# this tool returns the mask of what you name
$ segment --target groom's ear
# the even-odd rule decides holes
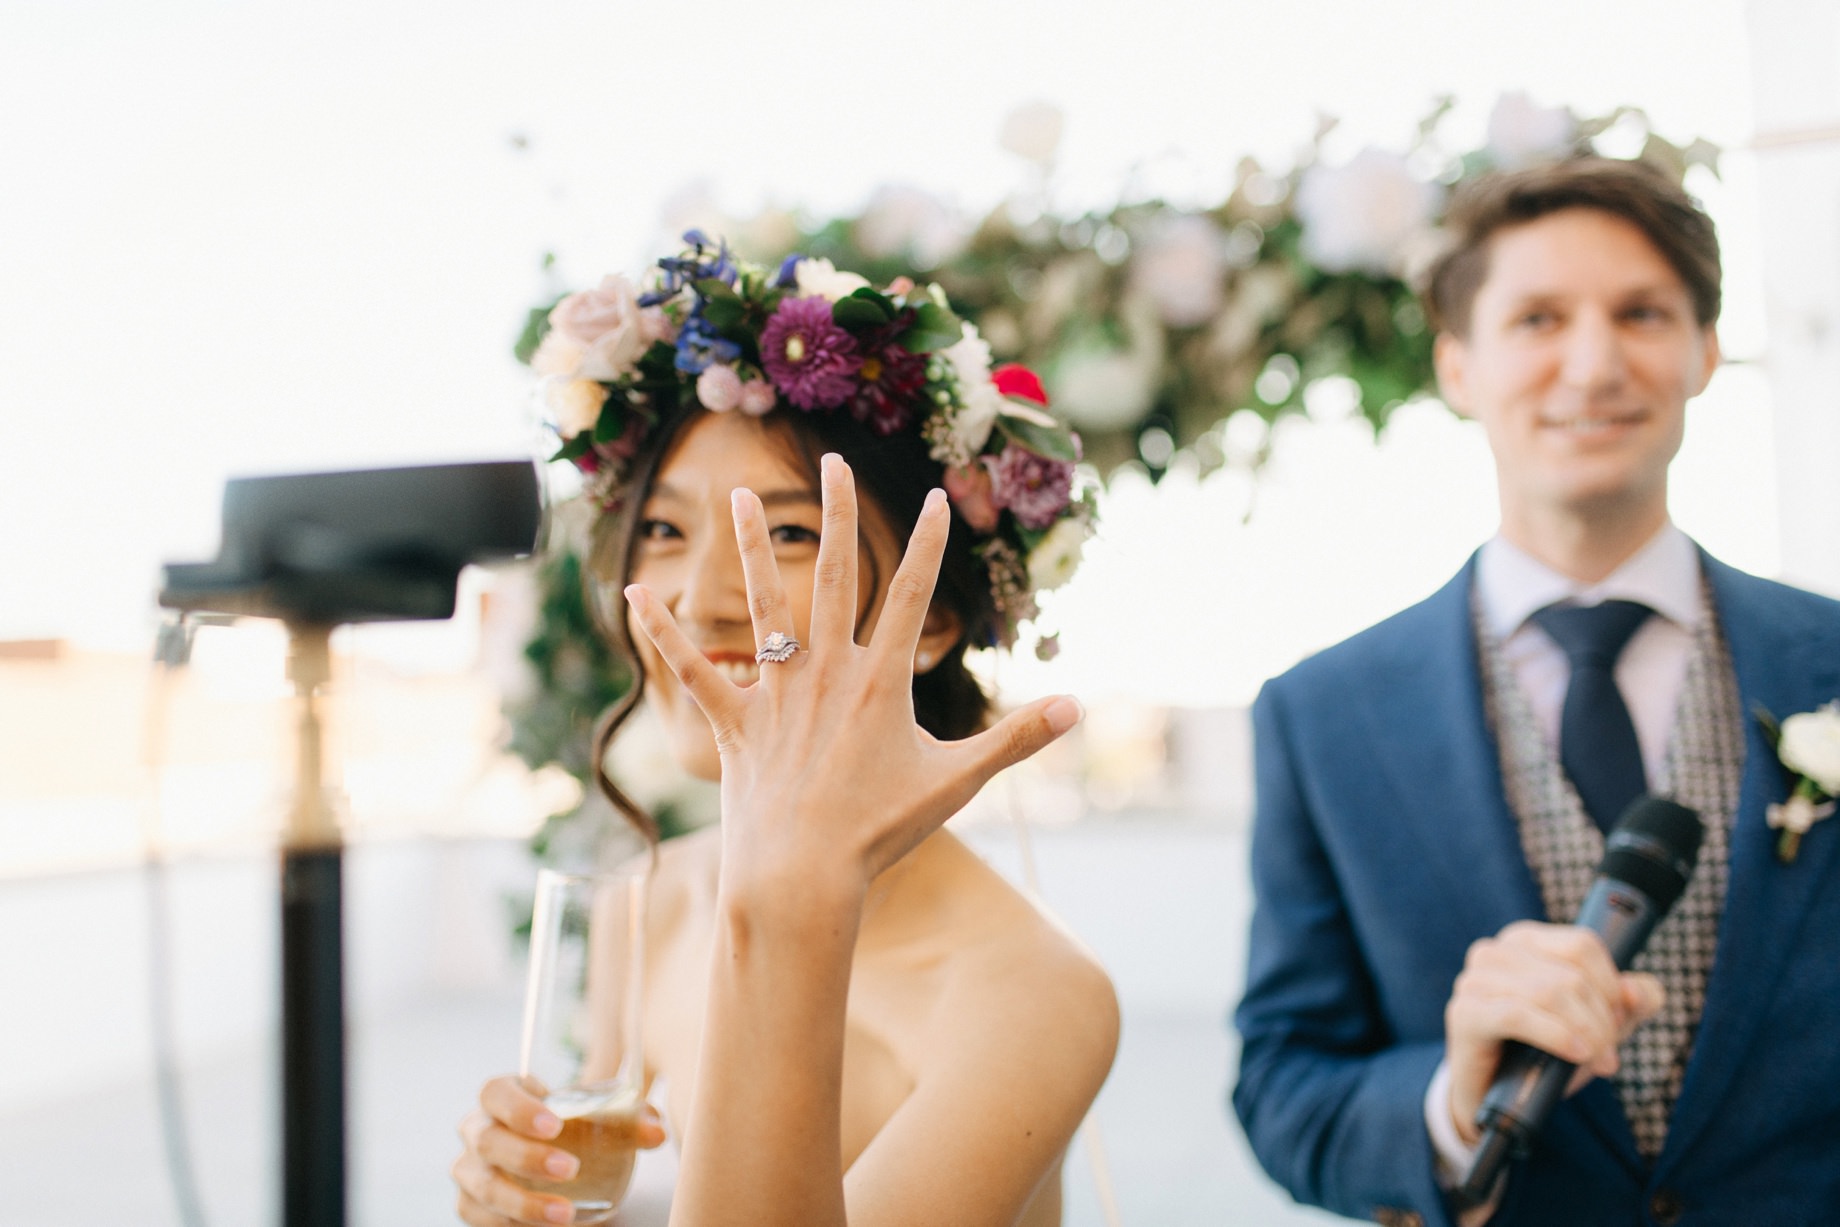
[[[1434,366],[1441,395],[1449,408],[1463,417],[1472,417],[1467,385],[1467,344],[1452,332],[1439,332],[1434,341],[1433,356]]]

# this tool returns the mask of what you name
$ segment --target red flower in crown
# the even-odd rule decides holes
[[[997,390],[1007,397],[1029,400],[1045,407],[1049,402],[1044,386],[1036,373],[1023,365],[1011,363],[994,368],[991,372],[991,379]]]

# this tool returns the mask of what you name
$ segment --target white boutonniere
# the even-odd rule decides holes
[[[1795,860],[1801,840],[1814,823],[1835,813],[1835,797],[1840,794],[1840,699],[1813,711],[1791,715],[1778,723],[1768,712],[1758,708],[1756,713],[1779,758],[1794,778],[1787,801],[1769,806],[1766,812],[1768,826],[1781,830],[1777,847],[1778,859],[1787,864]]]

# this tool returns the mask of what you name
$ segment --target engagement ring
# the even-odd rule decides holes
[[[801,649],[800,642],[781,632],[775,631],[768,634],[763,644],[757,652],[755,658],[758,663],[784,663],[796,652]]]

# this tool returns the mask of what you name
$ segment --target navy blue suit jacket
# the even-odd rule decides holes
[[[1436,1184],[1422,1100],[1443,1050],[1443,1011],[1469,944],[1519,919],[1546,919],[1504,792],[1498,749],[1486,722],[1470,607],[1474,561],[1430,599],[1303,663],[1267,684],[1254,707],[1257,806],[1251,865],[1256,896],[1246,991],[1235,1017],[1244,1043],[1233,1103],[1261,1164],[1298,1200],[1359,1218],[1449,1224],[1449,1209]],[[1651,1169],[1639,1155],[1612,1083],[1597,1080],[1555,1110],[1532,1157],[1513,1173],[1493,1225],[1840,1223],[1840,817],[1815,825],[1794,864],[1779,863],[1764,809],[1786,795],[1787,776],[1749,711],[1760,706],[1780,718],[1840,698],[1840,604],[1703,559],[1736,672],[1749,728],[1739,810],[1731,834],[1729,887],[1703,1017],[1663,1152]]]

